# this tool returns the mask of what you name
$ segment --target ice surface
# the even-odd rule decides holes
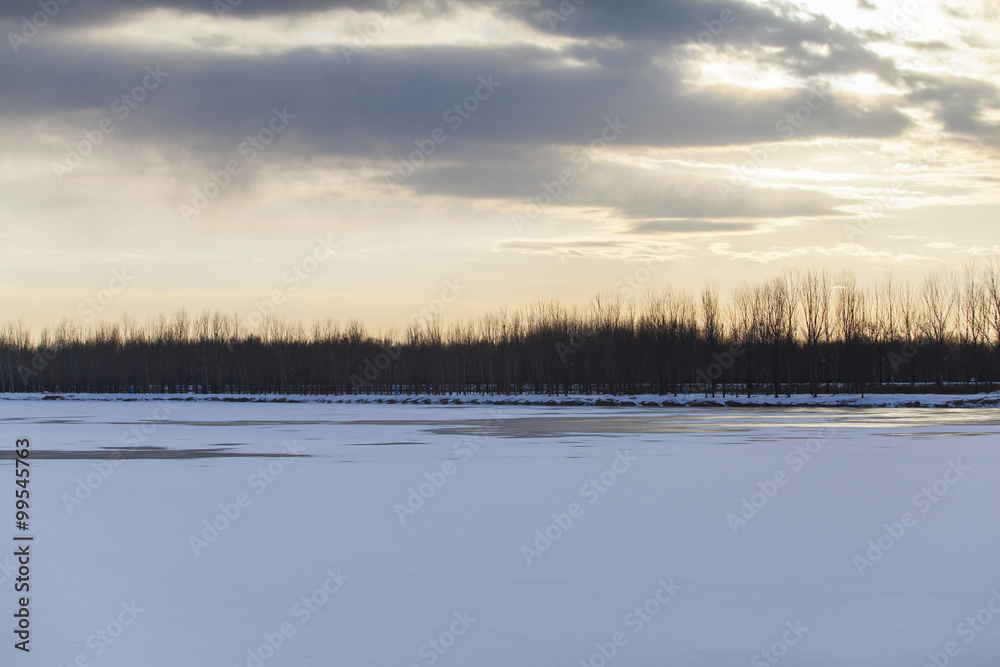
[[[0,495],[12,536],[14,471],[9,452],[18,436],[32,441],[32,652],[26,657],[13,649],[11,561],[0,557],[8,630],[0,664],[74,665],[177,666],[453,665],[474,667],[554,665],[690,666],[754,665],[919,667],[941,659],[952,641],[950,665],[995,667],[1000,645],[1000,572],[1000,416],[995,409],[771,408],[767,409],[343,404],[158,400],[41,400],[12,396],[0,401]],[[191,541],[242,494],[247,495],[238,517],[196,553]],[[400,522],[411,490],[430,496]],[[877,560],[859,561],[879,540],[891,547]],[[749,519],[740,518],[742,499],[761,505]],[[280,648],[255,657],[267,634]],[[300,600],[317,592],[307,620]],[[535,531],[557,536],[548,547]]]

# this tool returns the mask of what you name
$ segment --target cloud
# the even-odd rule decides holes
[[[691,245],[679,243],[644,243],[628,240],[587,240],[565,239],[548,239],[544,240],[512,240],[500,242],[498,250],[530,254],[553,255],[563,257],[593,257],[610,259],[643,260],[653,259],[670,261],[684,259],[693,255],[695,250]]]
[[[769,51],[768,61],[804,76],[828,73],[872,72],[887,80],[895,80],[897,73],[893,63],[868,49],[860,37],[819,14],[792,10],[789,5],[766,6],[717,0],[694,2],[683,0],[665,0],[658,2],[643,0],[589,0],[568,14],[564,11],[560,15],[561,0],[524,0],[501,4],[502,10],[542,32],[573,37],[591,43],[614,43],[631,54],[630,62],[637,62],[636,54],[675,53],[687,45],[708,44],[717,49],[733,48],[740,56]],[[829,47],[828,55],[818,56],[809,47]],[[553,16],[564,16],[566,20],[554,20]]]
[[[160,9],[191,13],[219,15],[214,0],[71,0],[67,3],[63,0],[59,0],[58,24],[79,24],[112,23],[126,16]],[[279,3],[266,0],[218,0],[232,9],[231,13],[225,10],[223,16],[259,17],[309,13],[344,8],[359,11],[377,11],[386,9],[386,0],[283,0]],[[0,6],[0,17],[18,19],[32,16],[41,10],[38,0],[5,0]],[[405,4],[426,5],[442,4],[417,0],[403,0]]]
[[[964,138],[983,141],[1000,147],[1000,122],[985,120],[988,112],[1000,112],[1000,89],[993,83],[976,78],[953,75],[918,73],[911,73],[906,76],[912,87],[909,99],[930,109],[948,131]]]
[[[404,183],[416,195],[440,195],[473,199],[506,200],[514,202],[541,201],[547,211],[562,208],[602,210],[612,218],[640,221],[654,220],[699,219],[737,223],[755,219],[810,218],[840,214],[839,208],[856,202],[820,190],[798,187],[768,187],[748,184],[730,189],[729,171],[711,167],[696,171],[675,166],[641,169],[614,160],[630,147],[611,146],[592,151],[586,145],[574,150],[496,146],[495,150],[464,146],[440,158],[444,164],[426,164]],[[727,186],[724,197],[721,193],[720,186]],[[710,223],[703,230],[714,229]],[[567,177],[560,183],[560,174]]]
[[[833,219],[868,208],[882,212],[901,190],[890,186],[926,145],[941,150],[916,197],[878,222],[909,233],[926,212],[955,222],[958,249],[974,243],[993,218],[981,211],[956,213],[960,197],[995,207],[996,193],[987,187],[995,166],[987,148],[1000,146],[1000,95],[985,46],[992,25],[981,16],[953,19],[932,10],[946,25],[915,43],[849,28],[807,8],[820,3],[744,3],[727,0],[506,0],[399,0],[403,17],[350,61],[344,54],[354,28],[389,10],[388,0],[245,0],[219,19],[210,0],[72,0],[29,47],[0,59],[0,125],[5,151],[0,157],[0,210],[16,225],[75,232],[118,224],[138,202],[149,203],[136,230],[178,220],[177,203],[238,154],[239,144],[266,127],[276,108],[294,117],[286,132],[240,175],[204,218],[221,228],[265,236],[284,224],[329,226],[357,235],[372,229],[415,230],[433,248],[480,260],[470,248],[494,248],[511,215],[547,193],[546,220],[500,249],[534,255],[630,259],[654,252],[673,257],[704,256],[705,250],[678,243],[703,234],[705,241],[774,239],[769,245],[713,246],[715,267],[731,259],[760,262],[828,257],[879,263],[926,258],[901,254],[876,230],[864,238],[873,248],[836,243],[845,236]],[[57,185],[49,167],[105,117],[115,118],[115,130],[71,180]],[[163,68],[170,76],[124,120],[110,106],[142,82],[147,66]],[[37,0],[13,0],[0,4],[0,26],[17,30],[21,17],[38,11]],[[836,8],[862,26],[875,23],[869,0]],[[386,182],[402,162],[413,168],[391,191]],[[122,243],[109,251],[125,255],[149,251]],[[574,238],[532,238],[571,229]],[[781,148],[755,164],[750,158],[771,147]],[[555,196],[549,192],[565,172],[570,177]],[[955,75],[954,62],[975,64]]]
[[[917,262],[934,261],[929,256],[895,252],[888,250],[876,250],[854,243],[840,243],[830,247],[814,246],[795,248],[778,248],[766,251],[759,250],[737,251],[731,243],[720,242],[709,245],[708,250],[711,255],[727,257],[731,260],[740,260],[766,264],[790,258],[802,258],[807,256],[842,257],[880,262]]]
[[[249,56],[214,53],[133,52],[101,47],[54,45],[23,58],[3,72],[4,83],[20,93],[0,99],[0,113],[33,115],[101,109],[136,84],[147,64],[159,64],[172,73],[168,94],[151,106],[146,131],[179,138],[195,132],[227,137],[227,144],[252,128],[272,106],[288,105],[303,113],[299,131],[308,132],[310,145],[320,151],[392,151],[447,125],[444,114],[478,90],[481,77],[493,77],[500,87],[463,128],[462,135],[483,140],[523,143],[579,144],[593,140],[607,118],[620,117],[629,127],[620,142],[635,145],[718,145],[777,139],[776,123],[805,103],[812,92],[798,88],[751,92],[732,86],[718,86],[695,92],[684,90],[670,70],[622,72],[600,67],[562,66],[557,54],[538,48],[515,46],[505,48],[419,47],[382,49],[351,65],[338,54],[309,48],[276,55]],[[892,107],[889,100],[834,96],[797,134],[798,139],[819,136],[894,136],[907,127],[910,121]]]
[[[663,234],[716,234],[720,233],[727,234],[756,231],[759,227],[758,223],[748,222],[714,221],[709,220],[689,219],[685,220],[651,220],[642,222],[629,229],[630,233],[658,235]]]
[[[630,217],[641,218],[664,216],[717,219],[734,218],[738,219],[767,218],[797,218],[826,216],[838,213],[835,207],[849,204],[848,200],[839,199],[825,192],[805,188],[745,186],[723,198],[719,194],[717,183],[705,184],[688,189],[664,184],[659,187],[636,191],[620,210]]]

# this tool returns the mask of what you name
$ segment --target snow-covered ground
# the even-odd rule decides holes
[[[187,400],[94,400],[80,396],[74,400],[0,399],[0,514],[13,536],[14,470],[10,457],[16,438],[31,438],[32,462],[31,654],[13,650],[13,556],[0,557],[6,631],[0,664],[242,667],[371,665],[512,666],[722,666],[726,665],[995,667],[1000,650],[1000,418],[996,409],[771,408],[766,409],[481,405],[427,405]]]

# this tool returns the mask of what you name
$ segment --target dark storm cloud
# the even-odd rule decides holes
[[[568,5],[561,0],[517,0],[495,4],[501,11],[535,27],[539,31],[587,39],[613,38],[627,42],[651,42],[661,44],[679,44],[696,41],[700,32],[706,30],[704,23],[722,19],[723,11],[733,15],[721,28],[716,26],[715,31],[721,33],[706,41],[726,40],[743,41],[755,32],[762,41],[776,41],[781,33],[793,28],[796,33],[788,38],[817,40],[828,38],[828,32],[813,19],[805,24],[780,15],[774,10],[726,0],[705,0],[694,2],[687,0],[587,0],[578,5],[570,12],[563,8]]]
[[[763,47],[774,47],[778,50],[767,58],[771,61],[804,77],[824,73],[846,73],[869,71],[887,80],[895,80],[897,76],[894,64],[868,50],[859,36],[833,23],[823,15],[789,15],[780,7],[760,7],[739,1],[709,0],[694,2],[687,0],[663,0],[659,2],[644,0],[588,0],[568,14],[564,0],[525,0],[497,5],[501,10],[543,32],[570,36],[584,40],[611,40],[624,45],[621,49],[608,49],[604,56],[605,62],[616,55],[625,56],[622,62],[635,63],[656,53],[694,43],[723,48],[758,51]],[[829,46],[829,55],[819,55],[807,49],[809,45],[816,47]]]
[[[715,0],[702,2],[617,0],[588,0],[581,5],[551,0],[514,1],[471,0],[544,30],[580,38],[563,53],[528,46],[391,48],[374,46],[348,61],[339,50],[302,49],[277,55],[226,55],[207,50],[144,52],[66,40],[41,40],[1,66],[0,84],[17,94],[0,98],[0,115],[26,117],[88,111],[97,113],[134,86],[145,65],[159,64],[172,74],[169,81],[120,132],[137,140],[168,142],[205,152],[224,151],[258,128],[274,106],[285,107],[298,116],[294,129],[304,153],[384,158],[413,151],[413,143],[440,127],[463,141],[573,145],[592,140],[606,118],[620,118],[630,129],[619,139],[622,144],[658,146],[722,145],[774,140],[776,122],[802,104],[809,92],[794,90],[755,93],[725,85],[695,92],[685,91],[672,64],[651,65],[651,56],[696,40],[707,29],[718,46],[782,46],[786,65],[807,76],[867,69],[889,75],[892,68],[863,48],[855,37],[818,16],[792,17],[766,9]],[[879,100],[853,101],[839,96],[830,101],[796,136],[894,136],[909,124],[906,118]],[[208,0],[73,0],[60,11],[59,24],[71,25],[74,20],[114,21],[122,13],[160,7],[207,14],[214,11]],[[386,11],[387,0],[293,0],[281,3],[244,0],[236,7],[240,16],[298,13],[340,7]],[[502,85],[461,128],[443,118],[447,109],[475,92],[479,77],[493,75]],[[400,0],[400,9],[442,13],[458,4],[442,0]],[[1,5],[8,18],[29,13],[37,1],[15,0]],[[823,57],[805,48],[806,44],[830,44],[831,52]],[[565,57],[576,58],[585,66],[566,66]],[[601,42],[610,36],[622,41],[616,46]]]
[[[1000,123],[985,121],[982,115],[989,110],[1000,110],[1000,90],[993,84],[982,80],[952,75],[913,74],[907,77],[914,91],[909,95],[910,99],[933,110],[936,117],[948,131],[967,138],[987,142],[993,145],[1000,145]]]
[[[285,16],[341,8],[389,13],[416,11],[426,15],[446,13],[460,7],[479,6],[534,27],[541,32],[571,36],[583,41],[612,39],[627,46],[605,52],[604,61],[617,57],[623,65],[645,62],[653,54],[695,42],[745,49],[766,46],[780,49],[772,57],[781,64],[808,76],[819,72],[872,71],[887,79],[896,76],[892,64],[868,51],[858,36],[836,25],[821,15],[787,16],[781,8],[762,8],[739,1],[713,0],[656,0],[447,0],[286,0],[282,2],[259,0],[71,0],[63,7],[58,0],[41,0],[59,8],[57,25],[64,27],[77,23],[111,23],[126,16],[158,8],[208,15],[219,14],[220,2],[225,14],[242,17]],[[0,18],[16,19],[40,12],[39,0],[7,0],[0,5]],[[806,44],[831,46],[831,54],[826,58],[805,54]]]
[[[157,9],[163,9],[215,15],[219,13],[213,0],[68,0],[4,0],[0,5],[0,17],[13,18],[30,17],[39,11],[43,11],[45,6],[59,5],[58,18],[59,23],[101,23],[112,22],[126,15]],[[385,10],[387,0],[219,0],[233,8],[233,12],[224,11],[224,15],[237,14],[244,16],[273,16],[306,13],[338,8],[347,8],[361,10]],[[57,14],[50,9],[49,13]],[[412,0],[415,4],[420,0]]]
[[[781,139],[776,124],[807,102],[812,93],[803,89],[751,93],[739,88],[720,86],[692,92],[683,89],[673,69],[618,70],[601,67],[565,67],[553,51],[534,48],[411,47],[374,49],[349,63],[338,50],[303,49],[278,55],[226,55],[213,52],[141,52],[67,45],[59,41],[22,55],[0,72],[3,87],[18,93],[0,98],[0,115],[25,117],[101,110],[140,82],[146,65],[160,65],[171,76],[121,131],[139,139],[177,144],[203,151],[221,151],[257,129],[273,107],[286,107],[298,116],[293,128],[305,153],[391,158],[414,150],[415,143],[441,127],[456,143],[474,141],[509,144],[584,145],[599,137],[608,118],[627,126],[617,142],[628,145],[663,146],[725,145]],[[855,100],[834,94],[794,133],[797,138],[816,136],[895,136],[909,124],[906,118],[878,99]],[[445,114],[465,102],[475,112]],[[469,99],[478,92],[486,100]]]
[[[912,123],[889,99],[834,91],[820,96],[805,87],[753,91],[735,84],[694,88],[681,77],[688,44],[700,43],[778,66],[813,82],[829,75],[867,71],[912,89],[911,101],[934,108],[952,132],[996,137],[996,129],[981,120],[981,111],[995,100],[996,89],[980,81],[899,75],[893,63],[870,52],[858,36],[817,15],[715,0],[696,1],[588,0],[580,5],[553,0],[469,1],[549,33],[576,38],[561,50],[518,44],[493,47],[372,45],[348,60],[340,46],[240,55],[198,48],[153,50],[74,39],[71,32],[81,21],[113,23],[129,12],[165,7],[205,15],[204,43],[224,38],[209,0],[74,0],[61,9],[57,39],[41,37],[18,55],[0,61],[0,118],[13,123],[56,118],[88,130],[146,76],[146,66],[159,67],[170,75],[115,132],[114,136],[164,151],[181,150],[217,169],[247,136],[262,130],[276,108],[295,116],[288,130],[270,151],[291,162],[333,157],[345,164],[398,164],[439,130],[446,139],[402,185],[412,191],[470,198],[518,199],[538,195],[540,184],[572,166],[573,154],[587,153],[613,125],[615,145],[634,147],[693,147],[755,144],[824,137],[899,137]],[[831,215],[844,201],[813,191],[744,188],[723,202],[713,181],[682,192],[669,183],[637,183],[636,169],[593,170],[558,204],[607,207],[632,220],[760,218]],[[244,0],[227,19],[295,14],[339,7],[381,11],[393,6],[385,0],[293,0],[283,3]],[[444,13],[460,5],[445,1],[400,0],[400,12]],[[15,0],[0,5],[0,16],[15,17],[37,11],[37,1]],[[786,118],[804,110],[806,114],[790,125]],[[467,112],[448,112],[465,103]]]

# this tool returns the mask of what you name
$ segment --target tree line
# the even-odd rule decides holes
[[[791,270],[759,283],[741,285],[724,296],[713,283],[697,294],[667,285],[636,295],[631,288],[598,294],[587,306],[567,308],[556,301],[539,301],[516,310],[505,309],[446,326],[438,313],[414,319],[403,329],[371,334],[360,322],[315,321],[310,327],[269,317],[255,328],[235,314],[205,312],[192,318],[183,310],[143,322],[127,315],[117,321],[80,325],[68,320],[34,335],[20,321],[0,327],[0,392],[286,394],[573,394],[770,394],[862,392],[967,392],[992,390],[1000,374],[1000,261],[983,266],[970,263],[962,272],[930,272],[918,281],[898,283],[890,274],[870,285],[861,284],[852,273],[810,269]]]

